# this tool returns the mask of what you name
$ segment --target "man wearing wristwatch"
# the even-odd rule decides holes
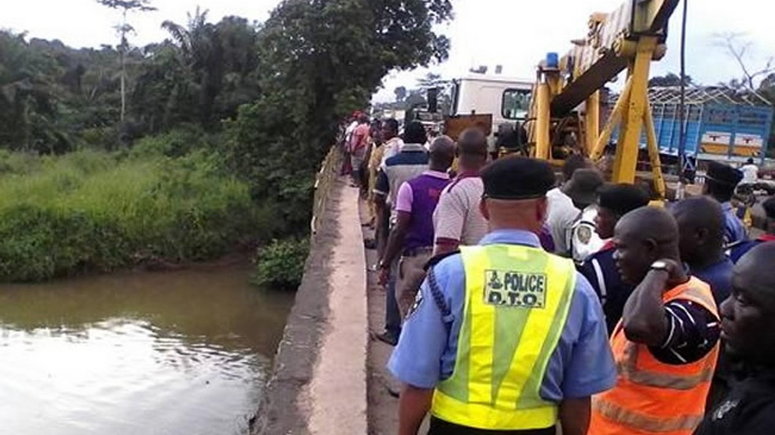
[[[611,341],[618,372],[617,385],[611,390],[593,397],[589,435],[663,434],[690,435],[701,421],[718,354],[720,328],[717,307],[708,284],[690,276],[680,259],[678,225],[668,211],[659,208],[643,207],[627,214],[616,224],[613,242],[616,249],[614,257],[623,280],[637,286],[625,305],[621,321],[614,330]]]

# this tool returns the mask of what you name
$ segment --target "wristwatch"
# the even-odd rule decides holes
[[[669,266],[666,262],[661,260],[657,260],[651,264],[650,269],[651,270],[668,272],[669,274]]]

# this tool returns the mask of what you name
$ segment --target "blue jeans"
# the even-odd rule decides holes
[[[394,263],[390,270],[390,275],[386,292],[386,304],[385,327],[385,331],[397,337],[399,337],[401,330],[401,316],[398,305],[396,300],[395,291],[397,279],[397,264]]]

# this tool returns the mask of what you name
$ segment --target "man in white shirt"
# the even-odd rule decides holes
[[[391,118],[384,121],[382,130],[383,140],[385,141],[383,155],[380,167],[384,170],[386,161],[400,152],[403,145],[403,141],[399,136],[399,124],[397,120]]]
[[[759,168],[754,162],[753,158],[749,158],[744,166],[740,168],[743,174],[743,178],[740,184],[755,184],[758,180],[758,172]]]
[[[582,210],[573,224],[568,234],[567,246],[570,257],[579,264],[588,256],[602,248],[604,243],[597,234],[595,230],[595,219],[597,215],[597,208],[595,204],[598,189],[604,185],[603,175],[596,169],[584,168],[575,172],[570,181],[563,186],[563,192],[573,201],[574,206]]]
[[[564,193],[560,185],[547,193],[547,197],[549,205],[548,215],[546,223],[551,233],[555,246],[555,253],[559,255],[567,255],[570,248],[568,244],[571,228],[581,213],[581,209],[577,208],[570,197]],[[573,155],[567,158],[562,169],[563,177],[565,182],[570,181],[574,173],[580,169],[591,167],[593,165],[587,159],[580,155]]]

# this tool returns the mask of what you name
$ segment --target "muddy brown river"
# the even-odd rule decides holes
[[[290,294],[257,290],[248,284],[249,266],[231,266],[208,270],[191,270],[159,273],[127,272],[102,276],[57,281],[38,285],[0,285],[0,434],[32,434],[71,435],[79,434],[142,435],[149,434],[222,435],[246,433],[249,419],[255,412],[293,300]]]

